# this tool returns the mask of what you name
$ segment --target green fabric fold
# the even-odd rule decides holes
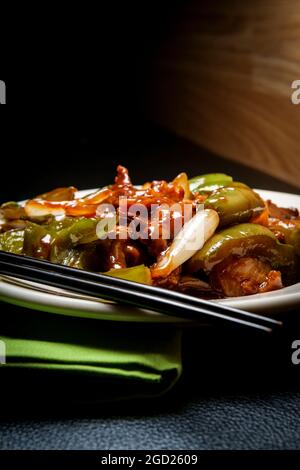
[[[102,401],[157,396],[164,393],[174,385],[181,373],[181,331],[173,325],[156,325],[112,322],[70,317],[22,309],[5,314],[5,304],[1,303],[2,319],[0,326],[0,339],[6,343],[6,364],[0,366],[0,378],[7,372],[16,379],[19,373],[24,379],[24,374],[29,379],[54,381],[63,379],[64,383],[69,379],[74,384],[80,381],[81,388],[85,380],[87,387],[92,387],[90,395],[94,401]]]

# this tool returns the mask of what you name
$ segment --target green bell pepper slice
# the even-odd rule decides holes
[[[300,221],[295,221],[297,222],[286,220],[288,221],[283,221],[279,220],[277,224],[273,224],[269,227],[272,232],[282,234],[286,243],[293,245],[298,256],[300,256]]]
[[[22,254],[23,252],[24,236],[24,230],[10,230],[8,231],[0,234],[0,250],[16,254]]]
[[[288,244],[284,244],[280,243],[272,232],[266,227],[256,224],[249,224],[241,224],[224,229],[212,236],[204,245],[186,264],[186,270],[191,273],[203,270],[208,274],[212,271],[213,267],[227,258],[231,256],[241,257],[250,256],[262,259],[270,263],[273,269],[279,269],[285,275],[287,284],[295,282],[298,275],[298,262],[294,247]]]
[[[228,186],[218,189],[209,195],[204,202],[205,209],[206,208],[214,209],[218,214],[220,218],[220,227],[247,222],[262,213],[265,208],[265,203],[259,195],[245,184],[236,182],[232,182]]]
[[[209,193],[224,186],[228,185],[232,181],[232,177],[228,175],[221,173],[209,173],[211,174],[206,174],[194,177],[189,180],[190,189],[193,194],[198,193],[204,194]]]

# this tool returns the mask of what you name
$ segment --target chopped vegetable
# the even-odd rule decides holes
[[[205,207],[213,209],[218,212],[220,219],[220,226],[224,226],[246,222],[250,220],[250,219],[259,215],[265,210],[265,203],[258,194],[247,186],[241,183],[233,182],[228,185],[228,186],[218,189],[208,196],[204,203]]]
[[[234,257],[229,257],[214,267],[209,277],[212,288],[218,292],[230,297],[261,293],[279,289],[283,287],[280,271],[273,270],[270,263],[251,257],[244,257],[240,258]]]
[[[152,283],[151,273],[149,268],[144,265],[138,265],[140,266],[135,266],[130,268],[118,269],[114,269],[110,270],[104,274],[115,277],[121,278],[130,281],[138,282],[141,283],[151,285]]]
[[[99,220],[97,219],[86,219],[75,219],[75,222],[68,226],[56,232],[52,232],[52,239],[50,255],[50,261],[68,265],[74,265],[78,266],[89,265],[91,253],[95,252],[96,248],[92,243],[97,241],[98,239],[96,232],[96,227]],[[83,245],[92,245],[88,251]],[[68,254],[71,249],[71,256]],[[86,255],[86,260],[84,259]]]
[[[184,225],[182,229],[176,236],[172,244],[167,250],[159,259],[157,264],[152,268],[152,278],[169,276],[168,275],[194,255],[214,233],[219,223],[219,218],[217,213],[214,210],[208,209],[198,211],[194,217]]]
[[[184,191],[184,197],[185,199],[189,199],[191,195],[191,193],[189,181],[186,173],[181,173],[173,180],[173,184],[178,185],[182,187]]]
[[[0,234],[0,250],[17,254],[22,254],[23,250],[24,236],[24,230],[11,230]]]
[[[291,245],[280,243],[269,229],[260,225],[254,224],[240,224],[223,230],[212,236],[205,244],[188,262],[185,270],[190,273],[196,272],[202,269],[208,274],[215,266],[226,258],[236,256],[240,258],[246,256],[250,256],[269,261],[273,269],[283,269],[289,282],[295,277],[297,262],[295,250]]]
[[[57,188],[49,192],[37,196],[37,199],[41,199],[49,201],[70,201],[74,199],[75,194],[77,191],[76,187],[70,186],[72,187],[61,188]]]
[[[45,226],[29,222],[26,227],[24,233],[24,240],[23,253],[29,256],[35,257],[43,259],[48,259],[50,251],[51,243],[51,236]]]

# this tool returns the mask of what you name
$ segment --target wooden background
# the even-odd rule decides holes
[[[148,89],[146,95],[150,97],[147,107],[148,116],[156,122],[219,154],[254,167],[300,187],[300,105],[294,105],[291,100],[292,90],[291,85],[294,80],[300,79],[300,0],[253,0],[249,1],[215,0],[205,1],[183,1],[177,12],[177,17],[173,18],[149,69]]]

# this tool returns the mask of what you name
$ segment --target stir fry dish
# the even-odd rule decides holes
[[[126,168],[118,166],[114,184],[105,187],[83,197],[78,197],[76,187],[58,188],[22,203],[8,202],[0,206],[0,249],[17,254],[26,255],[77,268],[106,274],[179,291],[204,298],[217,298],[248,295],[267,292],[300,282],[300,218],[298,209],[279,207],[269,200],[265,201],[257,193],[244,183],[233,181],[231,176],[224,174],[206,174],[189,179],[183,172],[172,181],[152,181],[139,186],[133,184]]]

